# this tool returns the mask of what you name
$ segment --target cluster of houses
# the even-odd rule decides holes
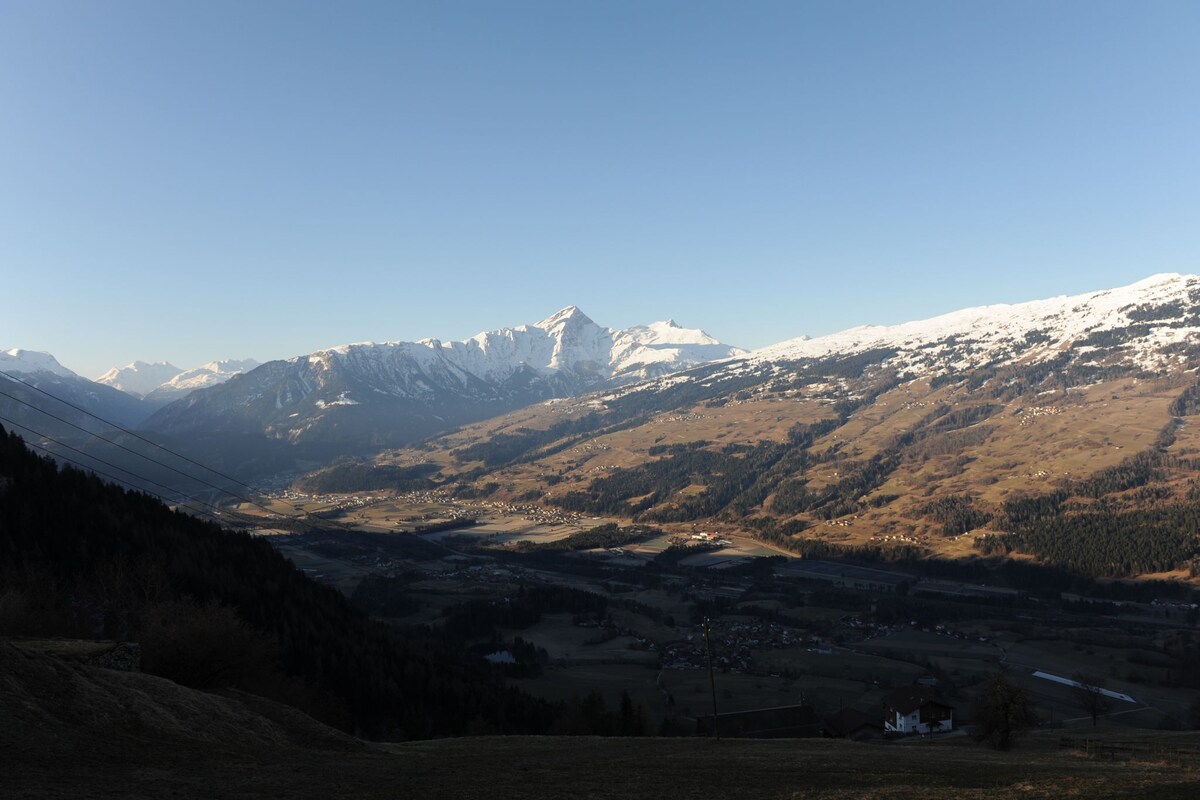
[[[732,541],[716,533],[702,532],[689,534],[688,540],[697,542],[727,546],[732,544]]]
[[[717,714],[716,735],[732,738],[843,738],[862,741],[911,735],[934,735],[954,730],[954,706],[941,699],[933,688],[923,686],[900,687],[886,694],[878,713],[870,713],[856,709],[842,709],[835,713],[822,716],[810,705],[804,704]],[[714,716],[708,715],[697,719],[697,735],[714,736]]]
[[[714,664],[720,669],[736,673],[750,671],[755,650],[769,648],[776,649],[797,646],[806,646],[813,652],[831,653],[827,640],[817,636],[807,635],[798,629],[772,622],[755,621],[751,622],[735,622],[720,626],[720,630],[714,632],[714,641],[719,649],[714,655]],[[696,625],[685,640],[665,643],[663,647],[662,669],[671,670],[692,670],[706,668],[707,657],[702,638],[702,626]]]

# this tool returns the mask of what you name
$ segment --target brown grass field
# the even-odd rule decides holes
[[[995,509],[1011,496],[1041,493],[1109,467],[1151,447],[1169,417],[1167,409],[1183,385],[1177,376],[1153,381],[1126,379],[1014,399],[983,423],[992,431],[981,444],[951,445],[935,434],[926,449],[919,448],[867,499],[886,495],[900,498],[829,523],[809,517],[812,527],[801,535],[843,545],[918,543],[941,557],[966,557],[975,554],[974,540],[983,530],[951,538],[941,536],[940,525],[921,511],[932,498],[968,494],[984,507]],[[712,442],[712,446],[785,440],[789,427],[830,417],[830,403],[818,396],[756,395],[718,407],[698,406],[661,412],[640,426],[595,437],[537,460],[492,471],[479,481],[499,484],[493,498],[503,500],[534,492],[553,496],[580,489],[612,469],[632,467],[652,459],[650,447],[700,441]],[[928,380],[914,380],[892,389],[813,445],[814,452],[836,445],[847,460],[860,461],[871,458],[941,405],[960,410],[983,402],[957,387],[930,388]],[[404,464],[426,461],[438,463],[448,476],[480,466],[479,462],[455,463],[450,451],[499,433],[512,433],[522,428],[542,429],[565,417],[577,417],[592,409],[595,401],[574,400],[533,406],[464,428],[421,447],[381,454],[380,462]],[[747,541],[752,533],[734,521],[700,521],[662,526],[673,533],[685,533],[698,526]],[[1184,426],[1170,452],[1183,458],[1200,452],[1200,431]],[[838,461],[812,469],[806,477],[813,491],[839,479]],[[1179,493],[1186,489],[1184,475],[1171,479]],[[565,478],[552,486],[545,477],[560,474]],[[704,491],[699,484],[684,489],[683,493]]]
[[[243,751],[156,748],[113,762],[83,756],[59,765],[24,761],[5,769],[0,785],[8,797],[79,798],[419,798],[423,800],[489,800],[554,798],[698,800],[736,798],[778,798],[782,800],[840,800],[848,798],[946,800],[1161,798],[1194,798],[1199,778],[1196,761],[1149,753],[1136,760],[1109,760],[1087,755],[1081,748],[1059,748],[1057,735],[1027,739],[1019,750],[1004,754],[952,739],[932,746],[879,746],[824,740],[613,739],[538,737],[469,738],[372,747],[353,753],[288,749]]]

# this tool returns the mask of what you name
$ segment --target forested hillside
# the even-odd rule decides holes
[[[290,703],[341,729],[379,738],[415,738],[477,731],[538,732],[548,729],[556,709],[497,683],[483,667],[432,635],[401,633],[368,619],[335,590],[310,580],[261,538],[235,533],[170,509],[149,496],[114,487],[89,474],[32,454],[19,437],[0,430],[0,635],[105,637],[142,642],[143,669],[201,689],[235,687]]]

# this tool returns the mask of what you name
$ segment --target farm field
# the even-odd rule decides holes
[[[569,701],[581,699],[593,691],[601,694],[609,710],[620,708],[621,694],[627,692],[635,704],[641,704],[646,713],[651,732],[655,731],[667,713],[665,694],[657,682],[658,668],[653,665],[621,664],[578,664],[569,666],[551,665],[541,677],[514,679],[513,684],[534,695],[552,701]]]
[[[545,614],[538,623],[515,633],[541,647],[545,648],[552,662],[564,664],[599,663],[632,663],[656,665],[658,655],[644,648],[636,649],[639,640],[632,636],[603,637],[603,629],[583,627],[573,624],[569,614]]]

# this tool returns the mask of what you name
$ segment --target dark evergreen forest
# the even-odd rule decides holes
[[[19,437],[0,430],[0,625],[6,634],[116,638],[142,642],[144,669],[201,689],[236,687],[297,706],[318,718],[357,734],[380,738],[414,738],[498,730],[530,733],[548,731],[561,710],[501,685],[479,659],[469,659],[455,643],[429,632],[401,632],[369,619],[338,592],[309,579],[261,538],[230,531],[170,509],[153,497],[107,484],[92,475],[32,454]]]

